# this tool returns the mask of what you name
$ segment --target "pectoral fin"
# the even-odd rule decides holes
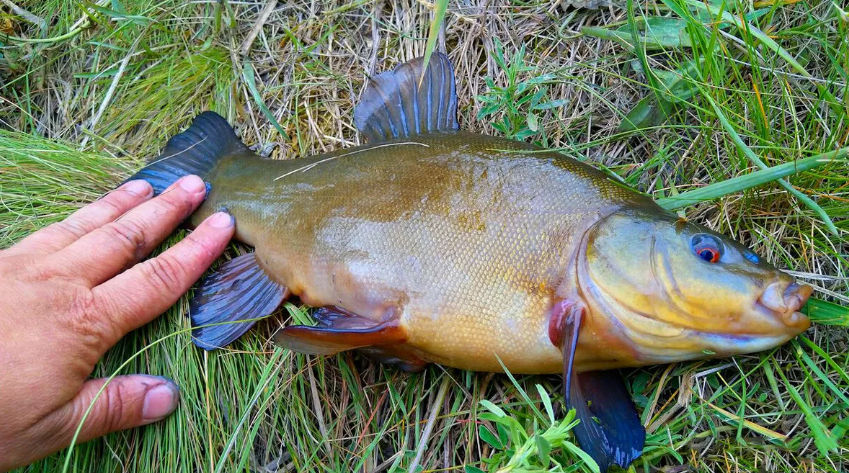
[[[581,325],[585,316],[584,304],[572,301],[561,301],[553,307],[549,327],[549,335],[553,343],[561,348],[564,362],[563,371],[564,398],[567,408],[575,408],[576,418],[581,421],[573,430],[582,449],[590,455],[604,472],[615,463],[626,469],[641,454],[645,440],[645,432],[630,396],[620,376],[615,371],[598,371],[579,373],[574,372],[573,367]]]
[[[330,355],[343,351],[366,347],[403,343],[407,338],[407,333],[394,319],[384,322],[380,322],[333,308],[321,308],[312,315],[319,321],[319,326],[308,326],[298,325],[285,327],[274,336],[274,341],[276,345],[301,353],[323,355]]]
[[[279,306],[288,293],[286,288],[272,280],[259,265],[253,252],[235,258],[221,265],[218,269],[203,280],[191,301],[189,314],[194,328],[192,332],[193,342],[198,346],[207,350],[212,350],[227,345],[243,335],[256,323],[256,319],[269,315]]]
[[[619,374],[614,371],[594,371],[575,374],[571,383],[570,406],[575,408],[577,417],[581,422],[573,429],[582,449],[590,455],[604,473],[614,463],[626,469],[641,454],[644,446],[646,433],[630,396]]]

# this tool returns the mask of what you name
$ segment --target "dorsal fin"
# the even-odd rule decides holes
[[[422,70],[423,58],[417,58],[397,66],[394,70],[384,72],[370,79],[369,84],[354,112],[354,123],[369,142],[373,142],[445,130],[455,130],[459,128],[457,120],[457,100],[453,67],[449,59],[441,53],[434,52],[423,75]]]

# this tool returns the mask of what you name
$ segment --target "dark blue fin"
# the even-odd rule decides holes
[[[144,179],[152,185],[156,194],[160,193],[182,176],[194,174],[203,178],[213,169],[221,158],[231,154],[249,150],[239,139],[232,128],[224,118],[214,112],[206,111],[197,116],[190,127],[185,131],[172,137],[167,143],[163,153],[127,180]]]
[[[396,367],[406,372],[420,372],[424,370],[428,363],[417,355],[413,350],[403,344],[392,344],[394,345],[376,346],[368,347],[357,349],[358,352],[380,363]]]
[[[426,69],[422,71],[423,58],[417,58],[397,66],[394,70],[381,73],[369,80],[369,84],[354,113],[354,123],[369,143],[445,130],[455,130],[459,128],[457,120],[457,100],[453,67],[449,59],[441,53],[433,52]]]
[[[324,307],[317,310],[313,315],[320,325],[314,326],[288,326],[278,332],[274,337],[275,345],[301,353],[323,355],[331,355],[343,351],[366,347],[403,343],[407,338],[406,332],[394,319],[387,321],[377,321],[356,315],[334,307]]]
[[[611,465],[616,464],[626,469],[636,459],[641,455],[645,442],[646,432],[639,418],[637,411],[620,375],[615,371],[592,371],[574,374],[572,379],[568,407],[574,407],[580,423],[574,427],[574,431],[581,448],[591,456],[600,467],[601,472],[606,472]]]
[[[573,429],[581,448],[591,456],[599,466],[601,472],[606,472],[611,465],[617,464],[626,469],[642,452],[645,440],[645,430],[641,423],[635,407],[620,376],[614,371],[599,371],[575,373],[573,367],[579,334],[585,314],[584,304],[571,300],[557,302],[553,307],[549,322],[549,336],[552,342],[562,350],[564,362],[563,369],[564,398],[567,408],[574,408],[579,424]]]
[[[193,342],[199,347],[210,350],[226,346],[247,332],[256,322],[255,320],[239,323],[233,323],[241,320],[256,319],[269,315],[278,307],[288,294],[286,288],[273,281],[258,264],[254,253],[249,253],[235,258],[221,265],[215,272],[204,278],[191,301],[189,314],[194,328],[192,332]]]

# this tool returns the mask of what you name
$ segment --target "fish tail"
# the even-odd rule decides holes
[[[205,178],[210,174],[223,157],[236,153],[249,151],[236,135],[234,130],[223,117],[214,112],[207,111],[198,115],[188,129],[170,139],[161,155],[154,159],[127,180],[143,179],[151,184],[156,194],[160,193],[181,177],[192,174]]]

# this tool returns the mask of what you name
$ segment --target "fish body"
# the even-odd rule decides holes
[[[302,353],[331,354],[352,349],[412,372],[430,363],[477,371],[508,371],[525,374],[564,373],[564,403],[576,410],[578,441],[603,470],[614,463],[626,467],[641,453],[646,435],[626,388],[611,369],[759,351],[781,344],[807,328],[810,322],[798,310],[812,292],[731,239],[665,211],[649,198],[585,163],[522,142],[460,131],[457,123],[453,71],[447,57],[436,53],[427,68],[419,58],[373,78],[353,119],[368,144],[323,155],[287,161],[263,159],[250,152],[223,118],[210,112],[199,115],[189,129],[171,139],[162,155],[136,174],[160,192],[183,174],[201,174],[211,187],[206,200],[189,221],[194,224],[224,208],[236,218],[236,238],[255,250],[225,263],[202,282],[190,304],[194,343],[208,350],[227,345],[293,295],[315,308],[316,326],[285,326],[274,335],[276,344]]]
[[[661,211],[649,198],[628,189],[593,168],[557,153],[543,152],[523,142],[458,131],[431,134],[345,150],[305,159],[277,162],[239,154],[226,159],[209,179],[212,187],[207,201],[193,218],[196,222],[223,206],[237,221],[237,238],[255,247],[257,259],[270,275],[311,307],[334,306],[376,321],[398,318],[409,339],[404,343],[425,360],[459,368],[483,371],[502,371],[495,354],[515,373],[561,373],[563,356],[548,338],[548,315],[559,291],[575,284],[575,270],[571,270],[582,237],[595,221],[625,207]],[[639,363],[625,354],[612,358],[610,349],[619,342],[606,343],[602,327],[608,324],[599,317],[599,336],[580,341],[580,364],[622,366]]]

